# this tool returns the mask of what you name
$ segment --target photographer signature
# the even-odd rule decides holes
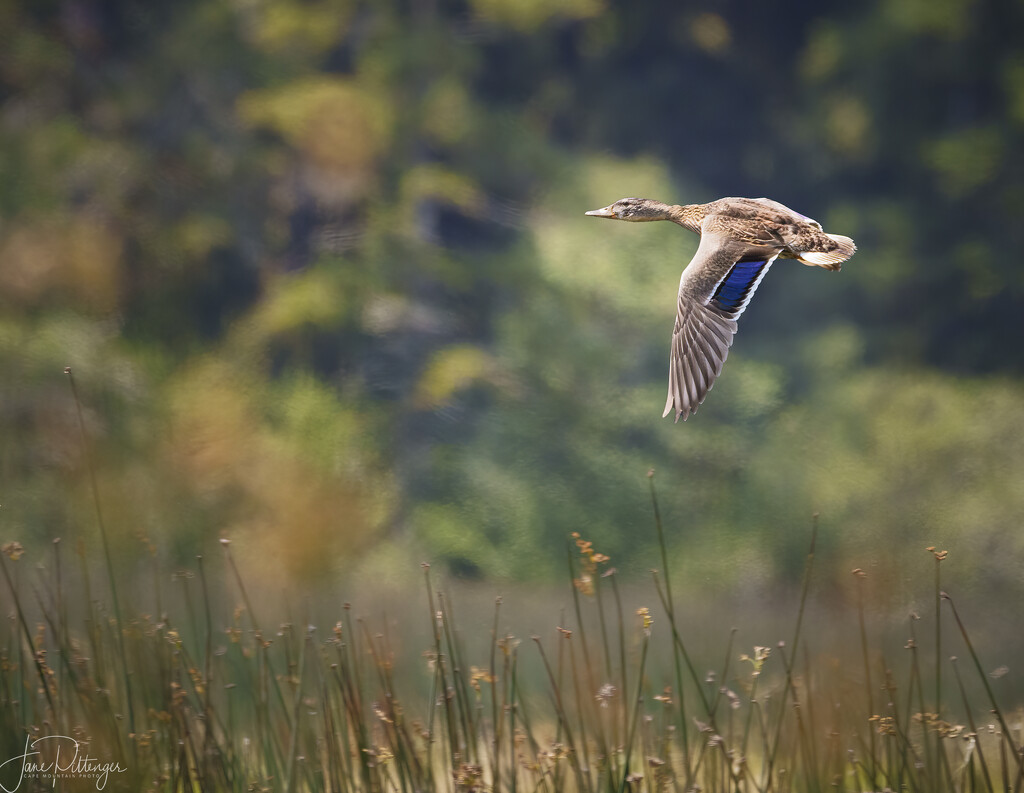
[[[54,787],[58,779],[79,778],[94,778],[97,790],[104,789],[111,773],[122,773],[126,771],[118,762],[103,762],[86,754],[80,755],[81,744],[77,740],[67,736],[51,735],[32,740],[26,735],[25,752],[0,763],[0,780],[5,779],[12,768],[18,768],[17,780],[12,788],[0,781],[1,793],[15,793],[24,779],[52,780]],[[44,749],[50,757],[44,758]]]

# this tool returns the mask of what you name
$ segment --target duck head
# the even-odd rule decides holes
[[[586,215],[591,216],[637,222],[663,220],[669,219],[669,206],[661,202],[649,199],[631,197],[621,199],[606,207],[586,212]]]

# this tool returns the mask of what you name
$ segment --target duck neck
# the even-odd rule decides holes
[[[694,232],[699,234],[701,230],[700,225],[705,213],[702,205],[697,204],[695,205],[676,205],[670,206],[667,213],[668,219]]]

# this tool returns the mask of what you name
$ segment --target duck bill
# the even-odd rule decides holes
[[[590,216],[607,218],[611,218],[613,219],[617,217],[614,211],[613,211],[610,206],[607,207],[585,212],[585,215]]]

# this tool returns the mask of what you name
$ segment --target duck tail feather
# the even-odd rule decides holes
[[[852,256],[857,249],[855,244],[851,238],[842,235],[830,234],[825,234],[831,241],[835,243],[836,247],[828,251],[803,251],[798,254],[798,260],[807,265],[823,267],[830,270],[837,271],[841,268],[841,264]]]

